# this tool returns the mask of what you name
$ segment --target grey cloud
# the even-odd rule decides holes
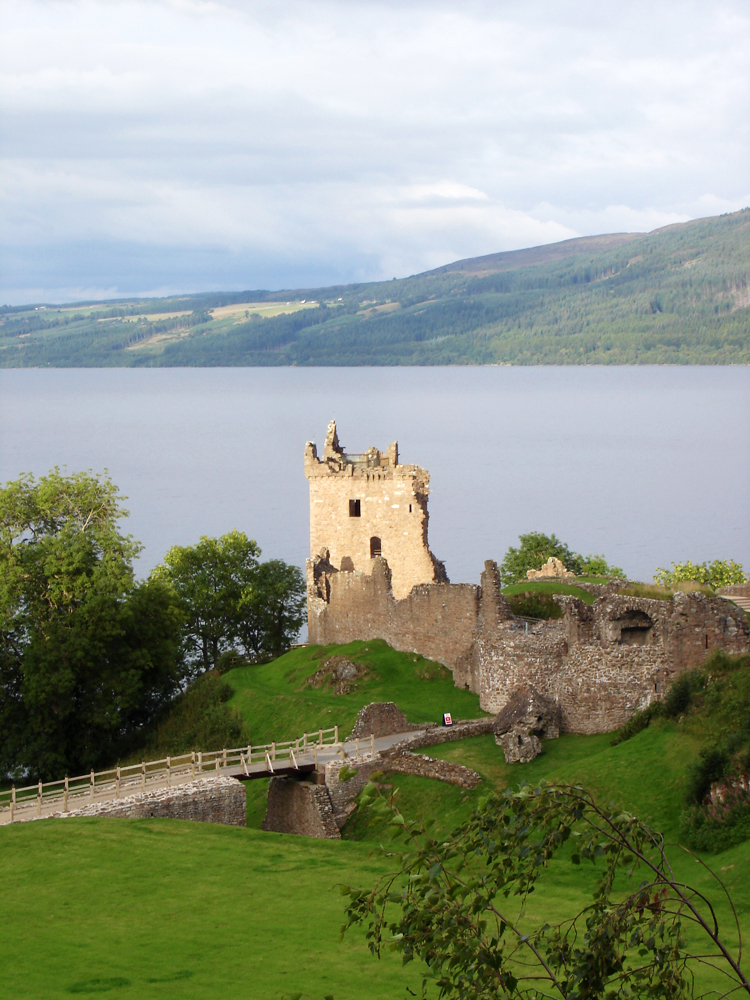
[[[99,287],[129,290],[193,284],[202,260],[206,281],[234,287],[248,268],[273,286],[390,276],[466,256],[608,228],[646,228],[705,212],[705,205],[739,208],[747,199],[750,16],[740,1],[709,9],[695,4],[529,3],[377,3],[137,2],[46,2],[6,3],[3,100],[4,246],[6,295],[23,296],[29,288]],[[146,267],[129,265],[135,245]],[[471,187],[486,196],[481,203],[464,192]]]

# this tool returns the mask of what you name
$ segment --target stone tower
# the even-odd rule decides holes
[[[430,552],[427,542],[429,474],[419,466],[399,464],[397,442],[392,443],[384,453],[373,447],[363,454],[346,454],[339,442],[335,422],[328,424],[323,457],[319,459],[316,446],[308,441],[305,450],[305,473],[310,485],[310,523],[311,557],[324,557],[327,563],[341,572],[362,572],[371,576],[378,556],[386,560],[390,571],[393,596],[397,599],[407,596],[415,585],[447,582],[444,567]]]

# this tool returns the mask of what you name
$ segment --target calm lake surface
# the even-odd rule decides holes
[[[322,446],[328,421],[335,416],[342,442],[353,453],[399,441],[401,461],[423,465],[431,473],[430,544],[454,582],[478,582],[484,559],[500,559],[522,531],[554,532],[577,551],[603,553],[633,578],[648,580],[656,567],[687,559],[735,558],[750,569],[750,367],[448,367],[444,368],[122,369],[0,370],[0,480],[7,481],[28,470],[39,476],[56,464],[71,470],[107,470],[129,500],[127,530],[145,545],[138,571],[143,574],[160,561],[168,547],[239,528],[258,541],[266,558],[278,557],[303,566],[308,552],[308,504],[302,452],[308,438]]]

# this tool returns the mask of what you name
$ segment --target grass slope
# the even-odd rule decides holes
[[[61,998],[80,994],[118,997],[213,998],[271,998],[301,992],[313,998],[331,994],[337,999],[402,998],[408,987],[417,991],[418,968],[402,966],[392,955],[376,964],[359,933],[337,940],[344,909],[336,884],[370,885],[388,864],[375,850],[387,832],[357,810],[344,828],[342,842],[323,842],[260,832],[267,781],[248,782],[248,829],[233,829],[181,821],[84,819],[33,822],[0,829],[6,919],[0,941],[4,992],[19,998]],[[473,767],[485,780],[473,792],[415,777],[395,776],[392,781],[403,811],[435,817],[445,830],[464,818],[488,789],[544,779],[580,783],[592,789],[601,800],[638,812],[675,842],[688,778],[686,765],[696,757],[707,736],[693,715],[674,721],[659,719],[630,739],[612,747],[612,734],[566,735],[544,743],[544,753],[529,765],[508,765],[490,735],[437,746],[426,752]],[[373,700],[395,700],[415,722],[435,719],[446,704],[458,717],[478,716],[477,696],[455,689],[447,672],[437,665],[370,641],[342,647],[303,647],[268,665],[239,669],[226,675],[235,692],[233,700],[258,738],[292,736],[334,721],[348,725],[361,705]],[[564,856],[552,864],[525,911],[528,922],[559,919],[584,903],[595,873],[588,867],[574,868]],[[750,841],[707,859],[725,881],[738,908],[743,932],[750,935]],[[359,687],[345,696],[306,686],[307,680],[333,652],[368,667]],[[729,910],[704,870],[689,856],[673,851],[676,872],[709,894],[725,923]],[[719,986],[714,975],[701,971],[701,987]]]
[[[730,364],[750,362],[750,209],[723,216],[698,220],[644,234],[612,234],[467,260],[401,280],[275,293],[249,291],[83,305],[72,308],[4,307],[0,312],[0,367],[59,366],[406,365],[459,364]]]
[[[199,1000],[264,1000],[299,991],[319,997],[330,992],[339,1000],[404,996],[404,984],[416,987],[416,971],[403,972],[395,959],[375,966],[358,935],[337,942],[343,907],[336,883],[376,877],[383,867],[362,845],[311,840],[214,825],[164,820],[78,819],[35,822],[0,829],[5,920],[0,945],[4,997],[33,1000],[105,995],[113,999],[176,998]]]
[[[230,704],[237,708],[249,725],[252,742],[259,744],[295,738],[303,733],[338,725],[342,735],[350,731],[361,707],[375,701],[395,701],[411,722],[438,722],[445,711],[451,711],[456,719],[476,718],[482,715],[477,694],[454,687],[450,670],[419,655],[397,652],[381,640],[354,642],[344,646],[317,647],[308,646],[295,649],[269,664],[238,668],[223,675],[235,692]],[[349,694],[334,695],[330,688],[311,688],[308,681],[334,653],[364,667],[366,671]]]

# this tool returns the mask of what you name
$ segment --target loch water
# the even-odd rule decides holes
[[[303,566],[308,552],[308,506],[302,453],[307,439],[323,443],[327,422],[335,416],[343,444],[353,453],[399,441],[401,461],[422,465],[431,472],[430,543],[454,582],[477,582],[485,559],[499,559],[522,531],[554,532],[577,552],[602,553],[636,579],[651,579],[655,567],[686,559],[735,558],[750,571],[750,367],[531,367],[104,369],[0,370],[0,480],[4,482],[28,470],[39,476],[51,468],[107,470],[128,499],[127,531],[144,544],[138,573],[146,573],[172,544],[188,544],[238,527],[259,542],[265,558],[281,558]]]

